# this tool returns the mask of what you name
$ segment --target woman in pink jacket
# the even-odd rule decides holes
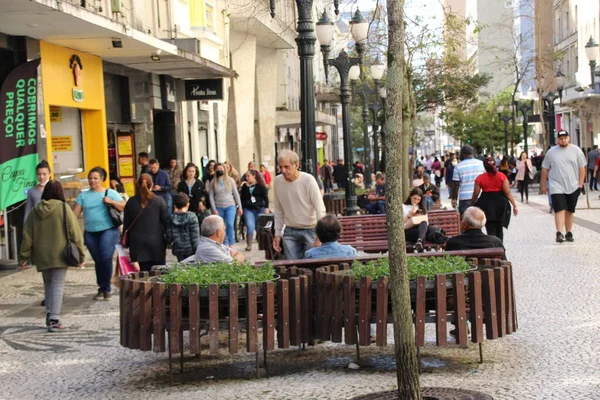
[[[521,202],[523,202],[523,194],[525,193],[526,202],[528,203],[528,187],[530,183],[533,179],[533,169],[531,161],[528,157],[526,152],[522,152],[517,163],[517,180],[518,190],[521,196]]]

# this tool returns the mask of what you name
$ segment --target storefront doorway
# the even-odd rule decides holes
[[[177,156],[176,129],[175,122],[175,112],[171,111],[155,110],[153,112],[154,128],[154,150],[155,157],[163,168],[167,167],[169,158]]]

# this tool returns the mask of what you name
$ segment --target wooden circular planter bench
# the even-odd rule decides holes
[[[467,259],[478,268],[466,273],[440,274],[429,280],[422,276],[410,281],[411,301],[417,350],[425,345],[425,323],[435,323],[436,346],[448,346],[447,322],[455,324],[456,344],[465,346],[469,344],[467,322],[471,324],[471,342],[480,344],[480,362],[483,362],[482,344],[485,339],[492,340],[511,334],[518,328],[511,262],[494,259],[473,259]],[[358,280],[343,271],[351,269],[349,263],[316,268],[314,276],[314,289],[315,339],[366,347],[372,343],[371,324],[375,324],[374,342],[379,346],[387,346],[387,326],[392,320],[388,277],[382,277],[376,280],[366,276]],[[299,273],[307,273],[298,268]]]
[[[262,348],[266,367],[266,352],[275,349],[275,332],[277,332],[277,348],[286,348],[305,345],[311,341],[311,331],[312,277],[301,275],[288,278],[284,273],[277,280],[260,283],[231,284],[224,288],[214,284],[207,288],[192,284],[187,287],[180,284],[167,285],[158,279],[160,271],[134,273],[120,279],[120,342],[123,347],[144,351],[169,352],[169,373],[172,382],[172,354],[180,353],[180,369],[183,370],[183,357],[186,352],[197,356],[201,355],[201,332],[207,332],[209,344],[208,354],[219,354],[220,334],[227,332],[228,353],[239,353],[241,331],[245,330],[246,352],[255,353],[258,373],[259,329],[262,334]],[[189,342],[184,341],[184,331],[189,331]]]

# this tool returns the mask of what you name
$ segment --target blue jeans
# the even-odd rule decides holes
[[[224,244],[230,246],[235,245],[235,231],[234,224],[236,213],[236,206],[230,206],[225,208],[217,207],[218,214],[222,217],[225,222],[226,230],[226,236],[224,240]]]
[[[167,197],[167,207],[170,215],[173,215],[173,197],[177,194],[173,192],[170,192]]]
[[[460,200],[458,203],[458,209],[461,216],[461,219],[463,214],[466,210],[466,209],[470,207],[471,200]]]
[[[95,268],[97,279],[97,284],[100,292],[111,293],[111,279],[113,272],[113,257],[116,245],[119,241],[119,231],[117,227],[98,232],[91,232],[85,231],[84,236],[85,244],[90,252],[95,264]]]
[[[424,199],[425,207],[426,211],[430,211],[434,204],[434,202],[431,196],[425,195],[424,194]]]
[[[254,209],[249,209],[245,208],[243,209],[244,215],[243,213],[244,220],[246,225],[247,237],[252,238],[254,234],[257,220],[259,215],[265,213],[265,207],[258,210]]]
[[[366,207],[368,213],[371,214],[386,214],[386,202],[383,200],[377,200],[376,202],[367,204]]]
[[[282,241],[285,258],[289,260],[303,259],[306,251],[314,247],[316,236],[314,229],[298,229],[285,226],[284,235],[283,233]]]

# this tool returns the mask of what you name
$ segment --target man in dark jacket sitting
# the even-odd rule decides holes
[[[471,206],[464,212],[461,224],[461,228],[462,234],[449,238],[445,247],[445,251],[493,248],[501,248],[505,249],[501,240],[495,236],[488,235],[482,232],[482,228],[486,225],[486,218],[484,212],[478,207]],[[505,254],[503,258],[505,259]]]

